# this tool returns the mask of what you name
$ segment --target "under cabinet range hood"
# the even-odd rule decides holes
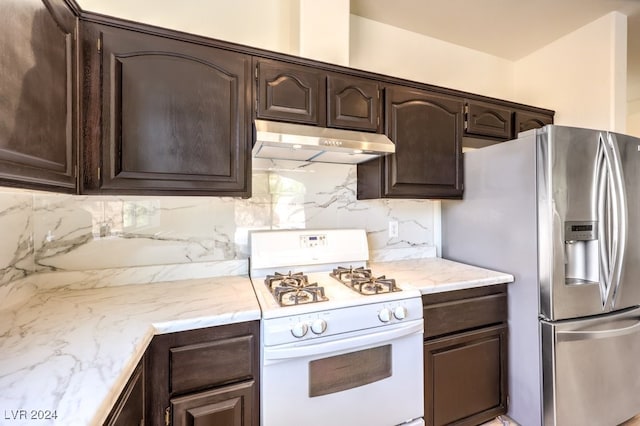
[[[285,123],[262,120],[255,120],[255,141],[253,149],[253,156],[258,158],[282,159],[315,162],[356,164],[395,152],[395,144],[384,135],[379,134],[328,128],[306,125]]]

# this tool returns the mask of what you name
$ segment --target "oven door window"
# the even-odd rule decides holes
[[[309,361],[309,397],[316,397],[346,390],[369,384],[390,377],[392,373],[392,355],[391,344],[316,360]]]

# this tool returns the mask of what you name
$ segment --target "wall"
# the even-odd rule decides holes
[[[511,100],[514,98],[514,66],[511,61],[388,25],[357,16],[351,14],[350,66],[361,69],[470,92],[488,96]]]
[[[349,14],[350,0],[299,0],[299,52],[297,52],[300,56],[339,65],[348,66],[349,62]]]
[[[367,230],[372,259],[435,256],[432,201],[424,200],[356,200],[356,166],[255,159],[253,169],[253,196],[249,199],[213,197],[136,197],[76,196],[4,189],[0,190],[0,229],[4,238],[0,248],[0,299],[15,289],[12,282],[34,272],[61,271],[77,271],[165,264],[191,264],[248,258],[248,232],[257,229],[311,228],[363,228]],[[388,220],[399,221],[399,236],[388,239]]]
[[[559,39],[515,63],[515,78],[516,100],[528,104],[550,108],[556,110],[555,123],[565,125],[618,131],[624,133],[626,124],[626,16],[613,12]]]
[[[219,39],[285,53],[298,54],[299,9],[299,0],[191,0],[187,3],[171,0],[154,0],[152,4],[147,1],[115,0],[77,0],[83,10],[116,16],[131,20]]]
[[[628,112],[626,133],[640,138],[640,99],[627,103]]]

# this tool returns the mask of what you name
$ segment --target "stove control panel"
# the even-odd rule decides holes
[[[323,247],[327,245],[327,238],[326,234],[306,234],[304,235],[300,235],[300,245],[302,248],[306,248]]]
[[[403,299],[311,312],[282,317],[263,319],[263,334],[264,344],[269,346],[313,339],[320,339],[332,336],[389,326],[410,321],[422,319],[422,302],[420,297],[414,297],[407,299]],[[323,305],[322,304],[302,305],[306,307]]]

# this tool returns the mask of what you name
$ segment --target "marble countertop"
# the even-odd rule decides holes
[[[153,335],[259,319],[261,312],[248,276],[228,276],[159,282],[148,284],[131,284],[132,277],[125,276],[106,275],[113,285],[96,287],[85,273],[82,279],[69,275],[52,274],[35,278],[38,290],[18,305],[0,311],[0,425],[95,425],[102,424],[148,345]],[[424,294],[512,282],[514,276],[438,258],[372,262],[368,264],[376,275],[384,274],[395,279],[400,286],[412,286]],[[31,420],[31,414],[46,414],[47,410],[56,414],[56,420]],[[60,286],[37,282],[63,279],[68,285]]]
[[[0,311],[0,425],[93,425],[102,424],[148,345],[153,335],[260,319],[260,310],[248,276],[231,276],[147,284],[142,284],[85,289],[60,288],[36,293],[25,303],[14,309]],[[56,420],[31,420],[32,414],[46,414],[47,410],[56,414]]]
[[[384,275],[395,279],[399,287],[411,286],[420,290],[421,294],[426,294],[471,288],[504,283],[510,283],[514,281],[514,277],[509,274],[490,270],[439,258],[424,258],[418,259],[383,262],[370,262],[369,265],[375,275]]]

